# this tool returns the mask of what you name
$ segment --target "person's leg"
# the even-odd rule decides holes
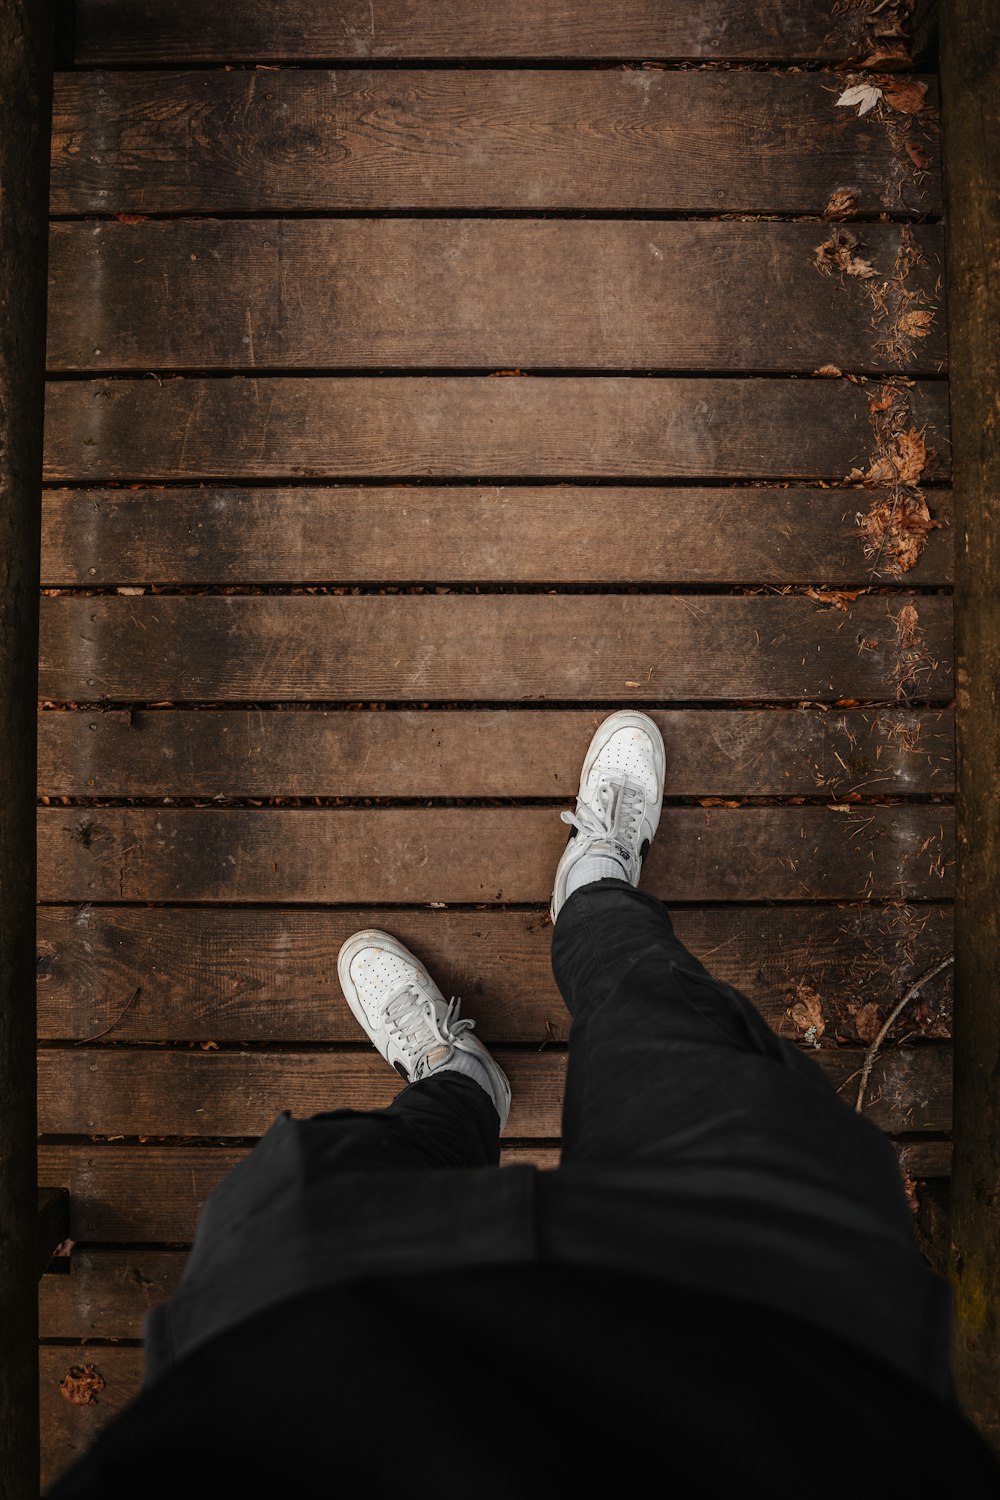
[[[768,1028],[745,995],[716,978],[678,941],[663,903],[637,889],[644,830],[657,825],[662,787],[652,726],[646,763],[632,744],[629,775],[636,790],[628,826],[618,814],[624,753],[588,755],[570,843],[560,862],[554,895],[553,970],[573,1019],[564,1112],[564,1179],[549,1192],[551,1240],[561,1254],[585,1254],[751,1298],[812,1319],[893,1361],[945,1393],[949,1390],[947,1288],[930,1275],[917,1250],[895,1153],[885,1136],[841,1101],[818,1064]],[[607,879],[604,861],[618,848],[624,853],[620,879]]]
[[[499,1193],[491,1191],[511,1095],[506,1077],[471,1032],[472,1022],[458,1019],[458,1001],[447,1003],[422,964],[389,934],[367,931],[350,938],[341,951],[339,973],[348,1003],[372,1041],[407,1084],[389,1107],[372,1111],[332,1110],[297,1120],[284,1110],[246,1158],[228,1173],[203,1206],[193,1247],[175,1297],[151,1311],[146,1323],[147,1383],[194,1346],[266,1306],[314,1286],[383,1266],[398,1269],[437,1267],[475,1240],[474,1253],[501,1255],[505,1246],[523,1239],[524,1206],[506,1224],[503,1199],[525,1199],[525,1186],[506,1172]]]

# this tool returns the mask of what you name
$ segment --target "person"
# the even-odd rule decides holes
[[[607,717],[589,746],[551,901],[553,973],[572,1016],[560,1167],[497,1166],[511,1098],[507,1077],[416,956],[388,933],[366,929],[344,943],[337,968],[350,1010],[406,1085],[388,1109],[336,1110],[297,1120],[286,1110],[207,1200],[177,1295],[148,1314],[144,1386],[49,1493],[50,1499],[331,1493],[385,1497],[401,1489],[443,1497],[559,1496],[611,1485],[617,1493],[680,1485],[688,1495],[929,1494],[959,1481],[964,1497],[995,1494],[1000,1467],[958,1408],[949,1371],[950,1292],[920,1257],[893,1147],[868,1121],[850,1110],[812,1059],[770,1030],[740,991],[714,978],[677,938],[664,905],[638,888],[641,866],[661,817],[666,755],[657,726],[641,712]]]

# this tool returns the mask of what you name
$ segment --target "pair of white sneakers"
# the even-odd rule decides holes
[[[446,1000],[425,967],[402,943],[384,931],[367,929],[350,936],[339,951],[338,974],[349,1007],[377,1049],[408,1083],[448,1070],[457,1070],[481,1083],[493,1101],[503,1129],[509,1113],[511,1093],[507,1077],[472,1031],[475,1022],[459,1018],[460,1000]],[[619,864],[631,885],[637,886],[643,860],[659,823],[665,775],[665,750],[658,727],[644,714],[622,710],[606,719],[593,738],[584,761],[575,811],[560,814],[573,828],[557,868],[550,910],[554,923],[567,897],[573,871],[587,858],[603,875]]]

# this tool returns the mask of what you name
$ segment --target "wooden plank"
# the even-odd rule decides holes
[[[75,59],[82,65],[263,61],[347,61],[355,59],[611,58],[799,60],[859,60],[874,49],[878,23],[861,7],[845,7],[833,15],[827,0],[800,0],[794,4],[753,8],[734,0],[705,0],[696,8],[650,0],[618,0],[586,9],[565,0],[511,0],[501,7],[484,7],[476,0],[403,0],[376,10],[364,0],[295,0],[276,9],[271,0],[246,0],[237,8],[225,5],[206,6],[191,0],[79,0],[75,8]]]
[[[5,1500],[31,1500],[38,1492],[38,1404],[33,1366],[37,1332],[34,1286],[38,1274],[39,1220],[31,1142],[37,1131],[31,1060],[35,1002],[29,991],[34,935],[35,834],[30,807],[30,772],[36,741],[35,695],[40,522],[38,492],[42,460],[47,233],[46,212],[52,85],[52,10],[29,0],[13,0],[0,6],[0,1330],[0,1488]]]
[[[48,796],[250,798],[278,797],[555,798],[574,793],[587,744],[605,715],[599,710],[340,711],[340,710],[195,711],[123,710],[45,711],[39,715],[38,793]],[[884,710],[652,710],[667,745],[669,796],[811,796],[949,794],[953,787],[953,711]]]
[[[144,1351],[138,1347],[42,1345],[39,1349],[39,1394],[41,1413],[41,1482],[44,1490],[87,1450],[103,1426],[122,1410],[138,1393],[144,1370]],[[104,1383],[92,1405],[71,1403],[62,1395],[60,1384],[74,1366],[95,1366]]]
[[[40,691],[44,701],[376,701],[598,701],[659,703],[682,700],[834,701],[843,699],[947,701],[951,695],[951,599],[946,596],[862,597],[844,611],[802,596],[481,595],[329,596],[234,596],[56,597],[41,600]]]
[[[388,477],[525,478],[761,478],[842,480],[856,465],[867,466],[872,443],[867,390],[842,381],[615,377],[286,377],[175,378],[162,383],[143,379],[50,382],[46,393],[46,480],[153,481],[166,479]],[[948,475],[946,388],[929,382],[908,392],[909,423],[926,429],[929,479]]]
[[[260,1136],[286,1108],[298,1117],[337,1108],[385,1108],[399,1091],[399,1078],[371,1048],[352,1052],[224,1051],[46,1047],[38,1052],[39,1124],[42,1134],[132,1136],[140,1134],[225,1137]],[[951,1107],[951,1053],[949,1043],[888,1050],[874,1061],[865,1115],[886,1132],[947,1132]],[[566,1056],[562,1051],[514,1051],[500,1047],[494,1054],[510,1078],[513,1098],[505,1135],[512,1138],[555,1139],[560,1135]],[[858,1076],[864,1049],[822,1048],[811,1054],[839,1089]]]
[[[852,192],[859,213],[936,214],[940,209],[934,80],[928,78],[927,102],[912,129],[928,165],[919,169],[905,150],[907,118],[881,103],[865,116],[837,105],[843,76],[809,72],[596,69],[588,70],[329,70],[64,73],[57,76],[52,139],[52,209],[57,214],[449,209],[821,214],[835,188]]]
[[[165,1242],[187,1245],[192,1242],[201,1208],[208,1194],[247,1153],[249,1146],[135,1144],[85,1141],[41,1144],[38,1151],[39,1169],[49,1180],[62,1182],[71,1190],[72,1232],[78,1243],[70,1262],[80,1253],[79,1242],[113,1242],[117,1244]],[[911,1136],[896,1145],[906,1169],[915,1177],[947,1177],[950,1162],[948,1142]],[[501,1164],[529,1161],[541,1167],[556,1165],[559,1145],[527,1147],[503,1144]]]
[[[221,487],[161,489],[48,489],[43,492],[42,580],[46,586],[168,584],[307,584],[328,582],[659,583],[800,583],[820,580],[835,587],[901,578],[888,557],[871,557],[857,519],[880,497],[852,489],[745,487],[566,486],[302,486],[287,487]],[[932,530],[905,582],[926,586],[950,584],[953,562],[950,491],[937,488],[925,495],[939,528]]]
[[[361,903],[547,903],[566,832],[556,810],[516,807],[317,809],[203,809],[106,807],[39,810],[39,899],[46,902]],[[948,806],[911,804],[888,806],[842,804],[835,807],[666,808],[645,868],[645,884],[664,901],[931,899],[949,898],[953,879],[953,813]]]
[[[75,1245],[66,1271],[43,1276],[39,1284],[39,1319],[41,1338],[64,1339],[116,1338],[143,1339],[143,1318],[154,1306],[174,1296],[188,1255],[182,1250],[115,1250],[93,1249]]]
[[[250,1146],[133,1144],[84,1142],[41,1143],[38,1148],[39,1171],[71,1189],[71,1232],[76,1242],[163,1242],[190,1245],[205,1198],[248,1152]],[[500,1166],[529,1163],[545,1170],[557,1164],[558,1143],[529,1145],[502,1142]]]
[[[952,1203],[949,1276],[956,1292],[955,1377],[962,1406],[995,1449],[1000,1449],[1000,1222],[997,1215],[997,1185],[1000,1180],[1000,973],[1000,844],[996,795],[1000,782],[998,687],[1000,680],[1000,460],[996,438],[1000,395],[996,355],[1000,334],[1000,298],[996,270],[1000,230],[1000,201],[995,190],[1000,168],[1000,15],[991,0],[946,0],[941,9],[941,77],[949,112],[948,145],[949,287],[956,318],[954,345],[958,361],[951,390],[956,428],[961,437],[958,489],[963,545],[956,590],[957,638],[958,810],[962,855],[957,891],[956,984],[961,1001],[956,1032],[958,1081],[954,1191]]]
[[[752,222],[389,220],[196,221],[52,224],[48,363],[53,371],[217,370],[417,367],[664,369],[675,371],[811,371],[828,364],[859,372],[897,369],[926,374],[943,370],[947,351],[941,289],[942,227],[859,225],[860,250],[879,275],[868,279],[820,274],[814,256],[829,226]],[[922,338],[891,337],[902,305],[919,307],[933,320]],[[897,318],[879,300],[891,282]]]
[[[484,1037],[503,1042],[564,1042],[570,1022],[551,975],[551,928],[546,914],[535,911],[490,911],[263,908],[123,908],[88,905],[39,909],[38,999],[39,1035],[46,1040],[83,1040],[104,1032],[107,1042],[215,1041],[356,1042],[361,1034],[341,995],[336,970],[338,948],[353,933],[369,925],[389,930],[420,955],[446,994],[460,995]],[[814,1025],[822,1038],[859,1045],[871,1038],[898,999],[952,949],[952,918],[949,906],[889,906],[676,908],[670,915],[676,934],[720,979],[742,990],[774,1029],[796,1039]],[[951,1024],[951,969],[924,986],[920,1003],[906,1008],[892,1034],[948,1037]]]

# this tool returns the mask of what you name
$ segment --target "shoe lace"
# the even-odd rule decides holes
[[[451,1044],[458,1036],[474,1028],[475,1022],[471,1019],[459,1019],[460,998],[454,997],[450,999],[442,1024],[439,1020],[433,1001],[413,981],[407,981],[390,996],[383,1009],[383,1023],[396,1036],[403,1050],[420,1057],[435,1046]]]
[[[587,837],[602,839],[629,837],[637,845],[639,838],[641,821],[645,808],[645,792],[641,786],[625,778],[620,781],[602,780],[597,786],[593,805],[580,799],[574,811],[563,811],[560,815],[562,821],[576,828]]]

